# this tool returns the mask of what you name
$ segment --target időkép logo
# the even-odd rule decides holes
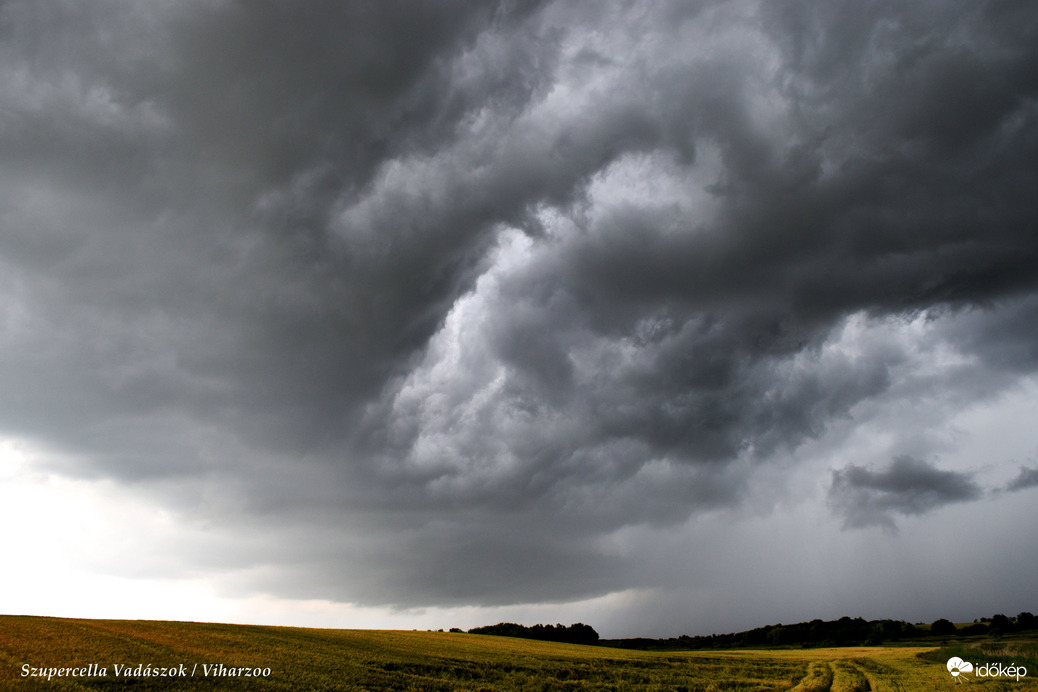
[[[970,679],[966,676],[971,673],[978,678],[1011,678],[1018,681],[1027,675],[1027,669],[1022,666],[1011,665],[1007,666],[1000,663],[974,664],[959,657],[951,657],[946,664],[947,670],[957,682]]]

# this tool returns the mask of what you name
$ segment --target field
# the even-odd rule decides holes
[[[0,689],[61,690],[442,690],[530,691],[539,690],[778,690],[851,692],[869,690],[948,690],[956,683],[943,664],[951,654],[970,660],[1030,663],[1034,655],[1033,643],[997,644],[997,648],[937,650],[933,647],[879,647],[678,652],[649,652],[552,643],[460,633],[317,629],[146,621],[122,621],[0,616]],[[987,691],[1038,689],[1038,668],[1019,681],[984,679],[971,675],[969,681]]]

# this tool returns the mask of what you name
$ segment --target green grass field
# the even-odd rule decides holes
[[[456,633],[317,629],[171,622],[88,620],[10,616],[0,616],[0,688],[32,690],[342,690],[667,690],[776,690],[852,692],[870,690],[946,690],[957,684],[944,667],[949,655],[932,647],[878,647],[677,652],[645,652]],[[957,648],[954,653],[970,660],[1034,660],[1034,643],[1018,642],[984,650]],[[970,683],[988,691],[1038,688],[1038,669],[1019,682],[973,678]],[[213,675],[220,664],[224,673],[239,668],[260,669],[260,677]],[[49,680],[37,673],[59,668],[78,669],[73,676],[52,674]],[[179,677],[155,676],[163,667],[195,676]],[[135,675],[116,674],[116,665],[133,670]],[[23,676],[24,666],[38,675]],[[102,666],[108,675],[95,675]]]

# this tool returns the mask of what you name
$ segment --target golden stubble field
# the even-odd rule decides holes
[[[649,652],[563,644],[458,633],[320,629],[149,621],[126,621],[0,616],[0,688],[31,690],[344,690],[504,690],[778,690],[851,692],[869,690],[950,690],[962,684],[948,673],[942,660],[926,660],[918,655],[935,647],[876,647],[675,652]],[[988,691],[1037,689],[1038,670],[1019,681],[961,675],[960,680]]]

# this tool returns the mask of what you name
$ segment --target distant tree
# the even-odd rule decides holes
[[[906,638],[911,638],[923,636],[927,633],[920,627],[904,621],[901,628],[901,637]]]
[[[785,628],[779,625],[777,625],[769,630],[767,634],[768,643],[772,645],[782,645],[790,641],[790,632]]]
[[[957,632],[955,625],[949,620],[943,618],[937,620],[931,624],[930,633],[935,636],[944,636],[954,634]]]
[[[1018,613],[1016,620],[1016,626],[1019,631],[1038,629],[1038,618],[1029,612],[1024,612]]]
[[[1014,630],[1014,624],[1010,618],[1003,614],[997,614],[991,617],[990,626],[992,630],[997,629],[1001,633],[1006,633]]]
[[[585,644],[596,644],[599,639],[599,635],[591,626],[581,623],[574,623],[568,628],[567,633],[568,639],[570,643]]]
[[[870,625],[869,633],[865,643],[871,646],[877,646],[881,644],[885,636],[887,636],[887,629],[884,622],[877,622]]]

